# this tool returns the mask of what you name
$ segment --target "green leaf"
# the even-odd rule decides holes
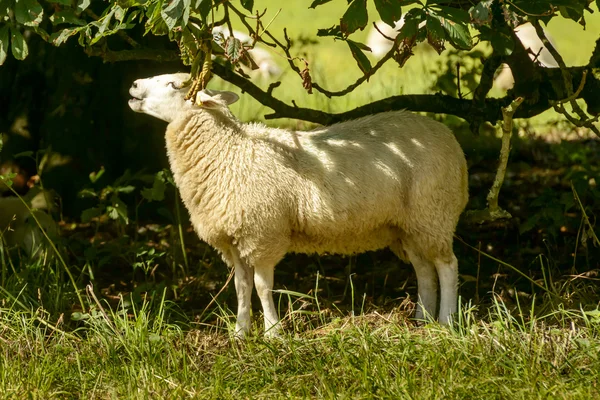
[[[377,10],[382,21],[384,22],[393,28],[396,26],[396,21],[400,20],[402,16],[401,9],[401,0],[374,0],[375,6]]]
[[[253,11],[254,4],[254,0],[241,0],[241,3],[243,7],[247,10],[251,12]]]
[[[507,56],[511,55],[514,49],[515,44],[512,37],[502,32],[497,32],[490,30],[481,30],[482,34],[480,39],[484,40],[488,39],[490,42],[495,53],[502,56]]]
[[[152,188],[147,188],[142,190],[142,195],[146,200],[153,201],[162,201],[165,195],[166,185],[165,180],[162,173],[157,173],[155,177]]]
[[[588,3],[588,0],[515,0],[508,3],[510,8],[511,8],[520,15],[551,16],[553,11],[560,10],[565,18],[570,18],[576,21],[578,21],[583,15],[584,10]],[[564,9],[565,13],[561,10]]]
[[[68,39],[76,34],[86,27],[78,27],[80,28],[68,29],[64,29],[58,32],[56,32],[50,35],[49,42],[55,46],[59,46],[67,41]]]
[[[115,190],[120,193],[127,193],[125,194],[131,193],[135,190],[135,186],[129,185],[125,186],[119,187]]]
[[[6,186],[11,187],[13,183],[13,179],[17,176],[17,173],[13,172],[10,172],[3,175],[0,175],[0,182],[4,183]]]
[[[99,29],[95,39],[98,39],[103,36],[104,33],[108,27],[110,23],[112,18],[114,15],[116,10],[112,9],[104,16],[100,19],[96,25]],[[94,41],[92,41],[93,45]]]
[[[28,54],[28,47],[26,42],[23,36],[19,30],[12,26],[10,30],[11,34],[11,47],[13,56],[18,60],[22,60],[26,58]]]
[[[359,29],[362,30],[364,29],[368,22],[368,14],[366,4],[366,0],[352,0],[352,2],[342,17],[340,21],[340,27],[341,31],[346,37],[352,33]]]
[[[183,17],[185,6],[183,0],[171,0],[162,8],[161,15],[169,30],[172,30],[176,26],[178,21]]]
[[[107,206],[107,212],[110,218],[115,220],[120,218],[124,222],[128,225],[128,213],[126,204],[121,201],[117,196],[113,196],[112,201],[112,206]]]
[[[81,221],[84,223],[90,222],[92,219],[102,215],[103,211],[103,208],[99,207],[93,207],[82,211],[81,216]]]
[[[5,27],[0,28],[0,65],[1,65],[6,61],[9,45],[9,29],[8,25],[3,26]],[[0,151],[1,149],[1,141],[0,143]]]
[[[77,9],[76,7],[77,12],[81,13],[82,12],[86,9],[88,8],[91,3],[91,0],[78,0],[77,3]]]
[[[242,55],[242,51],[243,49],[241,41],[237,38],[231,36],[227,38],[225,45],[226,56],[232,63],[236,63]]]
[[[8,16],[9,14],[10,9],[12,9],[14,0],[0,0],[0,20],[2,20],[2,17]]]
[[[30,26],[37,26],[42,21],[43,15],[43,9],[37,0],[16,0],[15,11],[15,17],[18,22],[25,25]]]
[[[321,37],[328,36],[333,36],[338,38],[342,38],[342,32],[339,24],[330,28],[320,29],[318,29],[317,34],[317,36]]]
[[[325,4],[331,1],[332,0],[314,0],[309,7],[309,8],[313,8],[313,9],[320,5]]]
[[[476,25],[480,25],[487,24],[491,23],[492,17],[491,6],[494,0],[483,0],[469,10],[469,13],[471,18],[471,22]]]
[[[89,178],[92,183],[94,183],[102,177],[105,172],[105,168],[103,167],[102,166],[98,172],[94,172],[96,171],[89,173]]]
[[[352,53],[352,54],[363,74],[367,74],[371,69],[371,64],[369,60],[361,49],[370,50],[367,46],[361,43],[355,42],[347,39],[347,43]]]
[[[72,3],[71,0],[46,0],[52,3],[63,4],[61,5],[71,6]]]
[[[198,10],[202,18],[202,21],[206,23],[206,20],[212,8],[212,5],[211,0],[196,0],[194,7],[195,10]]]
[[[422,22],[425,15],[422,9],[415,8],[408,11],[405,16],[404,20],[404,24],[400,30],[398,36],[402,39],[414,37],[418,32],[419,28],[419,24]]]
[[[438,18],[447,35],[446,36],[455,48],[466,50],[470,50],[473,45],[471,35],[468,26],[470,18],[468,12],[449,7],[439,7],[439,11],[431,15]]]
[[[88,313],[74,312],[71,315],[71,320],[75,321],[79,321],[86,320],[90,318],[90,316]]]
[[[426,18],[426,27],[428,35],[434,39],[440,41],[445,39],[445,32],[440,19],[436,14],[430,12]]]
[[[54,26],[65,23],[82,26],[88,24],[85,20],[79,18],[75,11],[71,9],[66,9],[61,11],[55,12],[50,18],[50,20]]]

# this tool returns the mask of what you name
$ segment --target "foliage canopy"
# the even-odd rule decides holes
[[[276,112],[267,117],[289,117],[327,124],[384,110],[406,108],[411,110],[453,114],[468,120],[474,130],[484,121],[494,122],[502,118],[500,110],[520,95],[527,99],[514,117],[530,117],[552,107],[565,114],[574,124],[587,126],[597,132],[590,117],[574,102],[577,97],[587,102],[587,112],[594,116],[600,114],[600,101],[594,94],[600,87],[600,45],[594,52],[587,66],[567,68],[560,55],[545,36],[540,23],[547,23],[553,18],[569,18],[585,26],[592,0],[426,0],[372,0],[376,13],[369,13],[367,0],[305,0],[307,7],[316,8],[333,1],[339,4],[340,16],[338,24],[317,30],[316,36],[344,42],[363,75],[344,90],[330,91],[312,79],[308,60],[296,55],[288,32],[271,32],[259,1],[248,0],[123,0],[95,1],[89,0],[0,0],[0,19],[4,22],[0,30],[0,65],[10,53],[20,61],[28,56],[27,36],[31,31],[53,45],[60,46],[75,38],[88,55],[101,57],[110,62],[138,59],[167,60],[179,59],[190,68],[195,82],[190,91],[191,98],[215,74],[239,87]],[[448,45],[461,50],[469,50],[481,42],[488,42],[494,52],[485,60],[480,81],[471,98],[443,95],[414,95],[394,96],[338,115],[297,107],[282,102],[273,95],[274,83],[266,91],[259,88],[238,67],[243,64],[251,68],[257,68],[249,52],[259,42],[285,54],[289,68],[299,75],[306,90],[322,92],[329,97],[346,95],[371,77],[387,62],[395,62],[402,68],[418,43],[427,42],[440,54]],[[378,19],[393,27],[402,17],[404,22],[393,41],[392,49],[374,65],[368,57],[369,47],[354,38],[356,33]],[[543,68],[531,57],[515,35],[514,28],[531,21],[541,39],[557,61],[560,68]],[[503,99],[488,99],[494,73],[501,63],[508,63],[515,77],[515,88]],[[248,44],[233,36],[233,25],[245,27],[251,39]],[[151,36],[164,36],[178,46],[147,44]],[[566,101],[572,102],[574,117],[567,113],[562,105]],[[215,27],[224,27],[225,34],[212,32]]]

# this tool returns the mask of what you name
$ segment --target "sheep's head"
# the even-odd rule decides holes
[[[179,113],[197,108],[202,108],[215,109],[224,108],[238,100],[238,96],[234,93],[207,89],[202,91],[198,92],[196,101],[198,105],[193,104],[192,101],[184,100],[190,86],[185,84],[189,81],[189,74],[183,73],[178,73],[174,74],[166,74],[144,79],[135,80],[129,92],[132,97],[129,101],[129,106],[133,111],[147,114],[168,122],[173,121]]]

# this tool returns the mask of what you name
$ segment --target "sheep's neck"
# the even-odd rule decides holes
[[[205,211],[215,209],[222,200],[216,196],[228,192],[227,188],[236,170],[235,166],[243,155],[243,138],[239,122],[227,118],[221,114],[203,111],[191,113],[174,121],[167,127],[166,142],[171,166],[176,184],[180,190],[182,199],[192,215],[200,215]],[[228,174],[222,174],[226,169]]]

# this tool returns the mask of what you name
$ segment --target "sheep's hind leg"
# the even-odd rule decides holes
[[[435,265],[422,257],[410,247],[405,244],[403,248],[409,261],[413,266],[417,277],[418,297],[417,309],[415,316],[416,320],[434,319],[437,309],[437,301],[438,283]],[[402,259],[402,252],[398,249],[391,248],[393,252]]]
[[[259,298],[263,309],[264,317],[265,337],[275,337],[279,336],[280,330],[279,317],[274,303],[272,291],[274,280],[274,265],[267,265],[254,266],[254,280]]]
[[[457,292],[458,288],[458,261],[453,253],[449,259],[436,259],[434,263],[436,268],[440,283],[440,289],[441,293],[440,298],[440,305],[439,322],[442,324],[450,324],[452,320],[452,314],[456,313],[457,310],[458,296]]]
[[[235,335],[240,338],[246,335],[250,329],[250,322],[251,298],[253,286],[253,273],[252,269],[239,255],[238,251],[235,248],[230,250],[231,257],[235,271],[235,285],[238,304]]]

